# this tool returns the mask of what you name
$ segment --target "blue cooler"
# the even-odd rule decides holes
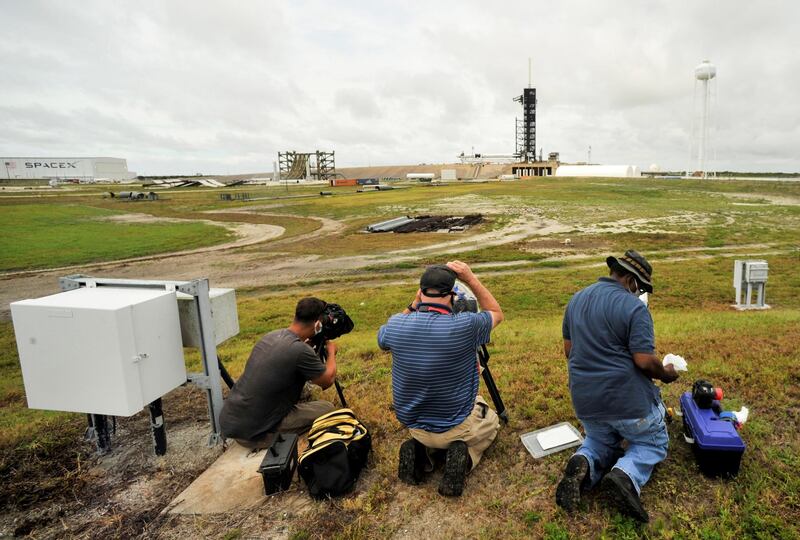
[[[739,470],[741,458],[745,449],[745,445],[733,423],[720,418],[713,408],[701,409],[693,399],[691,392],[685,392],[680,399],[681,410],[683,414],[683,423],[685,436],[694,440],[693,449],[700,468],[705,475],[713,477],[731,477],[736,476]]]

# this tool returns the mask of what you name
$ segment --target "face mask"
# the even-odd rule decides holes
[[[314,329],[315,329],[314,335],[318,335],[322,330],[323,326],[321,322],[320,321],[316,321]]]
[[[643,302],[645,306],[648,306],[648,296],[649,296],[647,292],[642,292],[642,293],[638,295],[638,298]]]

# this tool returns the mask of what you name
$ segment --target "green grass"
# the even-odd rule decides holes
[[[477,272],[502,304],[508,320],[493,333],[491,367],[512,418],[468,482],[464,496],[455,502],[438,496],[433,482],[411,489],[396,481],[397,449],[407,435],[391,412],[391,358],[376,346],[376,329],[414,297],[421,267],[446,257],[436,253],[405,260],[379,260],[358,270],[310,277],[302,283],[289,282],[237,290],[241,333],[219,347],[219,356],[234,376],[239,376],[254,343],[266,332],[285,326],[299,297],[310,294],[342,304],[357,324],[353,332],[340,338],[339,375],[350,405],[371,429],[375,440],[371,465],[358,495],[329,503],[314,503],[308,513],[287,517],[290,538],[386,538],[424,522],[430,527],[417,535],[490,538],[797,538],[800,507],[800,379],[800,251],[800,206],[789,204],[738,205],[732,195],[749,194],[764,200],[779,197],[800,200],[800,185],[762,182],[721,182],[690,180],[537,179],[525,182],[418,188],[361,195],[353,193],[330,198],[269,201],[269,208],[246,219],[286,226],[289,236],[314,232],[314,215],[343,221],[344,231],[319,243],[246,248],[270,257],[286,257],[286,252],[317,254],[323,259],[344,254],[379,255],[389,250],[441,242],[442,235],[364,235],[358,231],[366,223],[406,212],[417,213],[460,198],[499,206],[502,210],[485,226],[469,233],[480,234],[512,221],[528,208],[568,226],[567,232],[464,250],[447,257],[488,264]],[[690,372],[662,391],[668,407],[699,377],[725,388],[728,408],[750,407],[751,419],[741,431],[748,446],[739,476],[732,481],[710,480],[700,474],[676,422],[670,425],[670,454],[642,493],[653,520],[646,527],[635,524],[591,497],[580,514],[567,517],[554,503],[554,490],[569,453],[533,460],[520,445],[520,434],[567,419],[577,425],[570,401],[560,330],[562,312],[571,295],[604,273],[603,256],[631,247],[639,249],[653,261],[656,293],[650,298],[659,351],[679,353],[688,359]],[[79,415],[27,410],[10,322],[0,322],[0,479],[18,493],[22,479],[15,466],[43,483],[37,462],[49,453],[69,456],[64,468],[53,474],[48,489],[56,491],[75,481],[82,457],[69,442],[79,438],[85,420]],[[66,207],[61,199],[14,198],[26,207],[15,215],[24,222],[56,216],[80,228],[120,207],[87,191]],[[771,266],[766,298],[774,309],[758,312],[733,311],[732,259],[764,255]],[[147,211],[158,215],[195,218],[212,216],[201,211],[224,208],[230,211],[213,219],[233,221],[243,218],[235,211],[247,203],[220,203],[215,192],[172,192]],[[254,536],[260,532],[244,522],[230,522],[229,536]],[[619,230],[619,220],[660,219]],[[187,352],[187,365],[194,371],[200,366],[196,351]],[[694,221],[662,221],[680,214],[692,214]],[[336,401],[333,389],[320,392],[324,398]],[[293,193],[312,192],[317,188],[291,188]],[[520,267],[498,264],[522,260]],[[89,243],[83,231],[76,240]],[[41,225],[40,231],[63,229]]]
[[[657,293],[651,299],[660,353],[675,352],[687,357],[691,371],[677,383],[662,386],[667,405],[675,407],[679,396],[697,378],[707,378],[726,389],[728,407],[749,406],[753,416],[742,432],[748,446],[740,476],[732,481],[707,480],[700,474],[675,422],[670,426],[671,454],[645,489],[644,501],[653,516],[653,523],[642,528],[591,499],[582,515],[567,517],[553,505],[554,488],[567,455],[559,454],[535,461],[522,450],[518,435],[565,419],[577,424],[570,403],[565,362],[561,350],[560,323],[564,305],[575,290],[592,282],[602,270],[595,268],[548,268],[534,274],[498,275],[485,280],[500,300],[509,319],[493,334],[491,365],[512,419],[469,482],[466,493],[458,503],[459,512],[482,518],[478,537],[524,537],[580,538],[600,535],[606,538],[708,538],[715,530],[724,538],[757,537],[795,537],[799,531],[791,517],[798,508],[800,437],[797,432],[799,387],[794,367],[800,360],[800,279],[793,258],[771,259],[770,311],[742,313],[729,308],[732,288],[716,276],[730,273],[729,260],[721,257],[697,261],[692,272],[685,272],[682,263],[657,263]],[[415,291],[415,279],[409,279],[406,286],[323,289],[308,292],[343,304],[356,322],[356,330],[340,339],[339,375],[350,404],[376,434],[372,484],[381,486],[381,501],[376,494],[349,501],[347,519],[327,521],[325,536],[372,537],[406,526],[387,517],[387,512],[412,515],[433,511],[446,515],[451,505],[437,496],[432,484],[415,489],[412,498],[395,482],[396,452],[405,435],[387,406],[391,401],[390,356],[376,349],[375,332],[388,316],[406,304]],[[295,302],[305,293],[294,293],[284,296],[254,297],[240,300],[241,334],[221,347],[221,356],[234,375],[240,374],[253,343],[266,331],[285,325]],[[296,531],[314,530],[314,522],[329,510],[323,505],[295,523]],[[322,395],[335,401],[332,389]]]
[[[113,222],[106,220],[120,212],[80,205],[42,204],[6,205],[0,207],[0,228],[5,231],[0,240],[0,271],[45,268],[126,258],[201,247],[223,242],[231,238],[232,234],[227,229],[204,223],[174,223],[170,222],[138,223]]]

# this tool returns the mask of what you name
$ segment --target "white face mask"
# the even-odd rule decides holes
[[[322,321],[317,321],[314,328],[315,330],[314,335],[318,335],[322,330],[323,326],[321,322]]]
[[[637,297],[645,304],[643,305],[648,306],[648,296],[649,296],[647,292],[643,292]]]

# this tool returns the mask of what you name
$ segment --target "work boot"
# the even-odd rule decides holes
[[[455,441],[449,445],[446,455],[445,468],[438,490],[439,493],[444,496],[458,496],[462,495],[466,475],[471,467],[471,460],[468,452],[466,443],[462,441]]]
[[[556,501],[558,505],[564,509],[567,513],[571,513],[578,509],[580,502],[581,493],[587,490],[590,482],[589,467],[588,459],[584,455],[575,454],[569,460],[564,471],[564,475],[557,488],[556,495]]]
[[[404,442],[401,446],[399,452],[398,478],[402,481],[411,485],[418,485],[424,478],[426,455],[426,450],[424,446],[416,440],[412,438]]]
[[[644,523],[649,522],[649,516],[642,504],[638,494],[631,480],[626,473],[618,468],[614,468],[602,479],[601,486],[603,493],[610,498],[621,512],[630,516]]]

